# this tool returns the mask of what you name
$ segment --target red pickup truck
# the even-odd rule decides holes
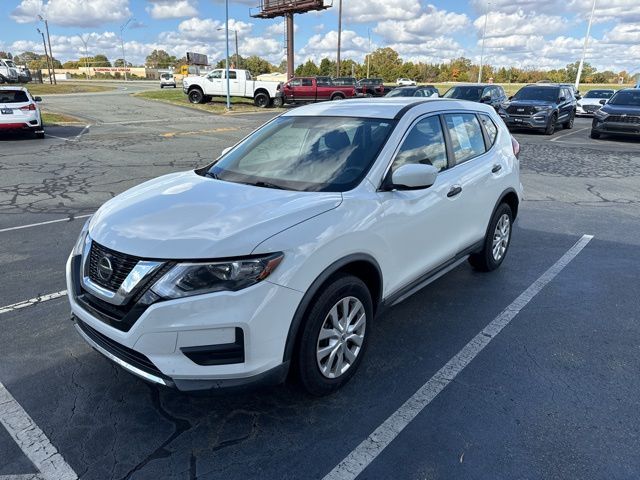
[[[282,96],[284,103],[313,102],[332,100],[338,100],[355,97],[356,95],[356,90],[354,86],[343,86],[335,85],[328,81],[319,81],[313,77],[294,77],[283,85],[277,95]]]

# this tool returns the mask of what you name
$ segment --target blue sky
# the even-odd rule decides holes
[[[490,0],[487,8],[487,0],[343,0],[343,57],[362,61],[368,50],[370,33],[372,48],[390,46],[399,51],[403,59],[442,62],[462,55],[478,61],[485,12],[487,11],[486,59],[491,64],[537,68],[556,68],[579,58],[586,33],[586,22],[593,0]],[[223,32],[218,30],[224,23],[224,3],[220,0],[0,0],[0,16],[4,19],[0,37],[0,50],[8,50],[15,54],[25,50],[42,51],[41,41],[36,31],[38,12],[49,18],[54,55],[61,60],[77,58],[84,50],[79,34],[88,39],[89,54],[104,53],[111,59],[120,57],[120,26],[130,18],[134,19],[124,33],[128,60],[141,63],[153,48],[162,48],[177,56],[183,56],[187,50],[206,53],[215,59],[222,58],[224,50]],[[598,0],[587,60],[601,69],[640,71],[640,0]],[[282,21],[250,18],[250,10],[259,0],[230,0],[231,27],[238,31],[240,55],[258,54],[278,65],[284,54],[284,31]],[[296,63],[310,58],[317,61],[324,56],[336,57],[338,0],[333,0],[334,6],[324,11],[296,16]]]

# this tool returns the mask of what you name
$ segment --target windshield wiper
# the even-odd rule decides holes
[[[285,188],[279,185],[274,184],[269,182],[261,181],[257,181],[259,182],[250,183],[246,183],[249,185],[253,185],[253,186],[269,188],[276,189],[285,190]]]
[[[207,171],[205,174],[206,177],[218,180],[220,180],[220,179],[217,174],[212,171]]]

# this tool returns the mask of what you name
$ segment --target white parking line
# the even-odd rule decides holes
[[[53,220],[18,226],[5,228],[4,229],[0,229],[0,233],[28,228],[50,224],[62,222],[70,222],[77,219],[87,218],[93,214],[86,214],[84,215],[79,215],[71,217],[60,219]]]
[[[65,296],[67,293],[66,289],[61,291],[39,296],[31,299],[9,305],[0,308],[0,314],[11,312],[17,310],[31,306],[51,300]]]
[[[592,127],[584,127],[584,128],[573,130],[564,134],[558,135],[549,140],[551,141],[549,142],[554,142],[558,140],[559,139],[575,134],[588,129]]]
[[[74,480],[79,477],[66,462],[44,433],[14,398],[1,382],[0,384],[0,422],[27,457],[40,472],[36,475],[22,475],[0,476],[0,480],[35,478],[46,480]]]
[[[502,331],[530,301],[574,259],[593,237],[592,235],[584,235],[563,256],[534,282],[452,358],[411,397],[390,416],[329,473],[325,476],[323,480],[351,480],[356,478],[397,436],[461,371]]]

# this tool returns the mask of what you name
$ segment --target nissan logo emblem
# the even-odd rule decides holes
[[[113,267],[110,258],[107,256],[103,256],[98,262],[97,269],[97,273],[99,278],[104,281],[108,281],[111,277],[113,273]]]

